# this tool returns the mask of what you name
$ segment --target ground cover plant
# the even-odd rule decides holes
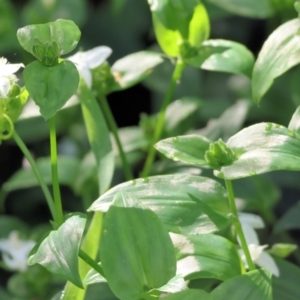
[[[133,51],[111,62],[115,49],[104,44],[88,47],[88,41],[81,44],[85,31],[81,32],[80,27],[87,20],[86,1],[41,1],[30,1],[23,9],[23,24],[17,29],[13,20],[13,7],[8,0],[0,3],[4,30],[0,29],[0,52],[20,48],[24,60],[11,62],[4,56],[0,56],[0,147],[17,147],[24,158],[22,167],[6,178],[0,190],[0,242],[2,277],[0,299],[74,299],[78,300],[185,299],[254,299],[300,299],[300,270],[296,231],[299,225],[300,122],[299,77],[300,1],[253,1],[147,0],[140,3],[151,20],[151,36],[158,43],[145,50]],[[109,105],[108,98],[142,83],[150,90],[158,112],[151,114],[142,114],[138,125],[119,128]],[[220,37],[214,27],[219,19],[232,14],[250,18],[270,19],[270,31],[256,55],[241,42]],[[107,6],[118,20],[132,1],[111,1]],[[132,109],[130,105],[121,112],[125,117]],[[1,168],[2,177],[11,171]],[[38,149],[46,145],[48,150]],[[48,211],[43,215],[41,207]]]

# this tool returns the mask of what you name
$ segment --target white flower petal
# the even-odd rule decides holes
[[[279,277],[280,273],[280,272],[272,256],[268,253],[264,251],[263,251],[259,257],[255,262],[257,265],[270,271],[274,276]]]
[[[7,74],[8,76],[16,72],[22,67],[23,67],[25,66],[21,63],[22,64],[7,64],[3,66],[1,66],[1,70],[0,72],[3,74]]]
[[[254,229],[249,225],[247,223],[243,223],[241,224],[242,228],[246,241],[246,242],[248,245],[253,244],[259,245],[259,241],[258,236]],[[241,243],[239,237],[237,237],[239,243],[241,246]]]
[[[91,87],[92,83],[92,75],[89,69],[85,66],[79,66],[81,67],[77,67],[78,71],[80,75],[84,80],[89,88]]]
[[[99,66],[111,55],[112,51],[112,49],[106,46],[99,46],[97,47],[92,49],[85,52],[84,53],[84,61],[86,65],[87,65],[89,69],[93,69],[98,67]]]
[[[249,225],[253,228],[258,229],[264,228],[265,227],[263,219],[258,215],[253,214],[249,213],[242,213],[240,212],[238,216],[241,223],[243,224],[247,223]]]
[[[251,257],[253,261],[257,261],[257,260],[263,252],[266,247],[267,249],[267,245],[260,246],[255,244],[251,244],[249,245],[248,246],[248,247]]]
[[[10,80],[8,78],[4,77],[0,77],[0,97],[5,98],[6,98],[9,92],[10,88]]]

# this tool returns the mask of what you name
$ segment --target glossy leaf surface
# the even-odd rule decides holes
[[[271,2],[272,1],[266,0],[221,0],[223,1],[215,0],[210,0],[208,1],[232,13],[242,16],[256,18],[263,18],[270,17],[274,12]]]
[[[52,22],[45,24],[29,25],[19,29],[17,33],[18,40],[23,48],[30,53],[36,56],[37,59],[42,59],[34,52],[33,48],[41,44],[45,46],[48,43],[56,43],[58,50],[58,56],[69,53],[76,47],[81,35],[80,31],[76,24],[72,21],[59,19],[54,22]],[[44,54],[47,55],[47,53]]]
[[[165,284],[175,275],[176,265],[175,254],[171,240],[163,224],[154,212],[142,206],[140,202],[127,193],[118,193],[115,197],[113,203],[105,216],[103,226],[103,234],[100,247],[100,255],[103,269],[110,287],[117,297],[126,300],[132,299],[136,295],[156,287],[159,287]]]
[[[295,171],[300,170],[300,136],[296,133],[282,126],[271,123],[259,123],[246,128],[242,130],[228,140],[227,145],[237,154],[238,158],[232,165],[222,167],[221,171],[227,179],[234,179],[251,176],[277,170],[286,170]]]
[[[109,132],[104,116],[91,90],[88,88],[82,79],[80,82],[80,87],[78,91],[78,96],[81,101],[81,105],[85,124],[88,136],[89,141],[94,155],[96,159],[98,180],[99,184],[99,190],[100,194],[104,193],[108,189],[112,179],[114,168],[114,157],[111,144]]]
[[[285,23],[276,29],[268,38],[265,42],[260,52],[254,67],[252,79],[252,90],[253,98],[256,103],[259,103],[262,98],[272,85],[275,79],[300,62],[299,32],[300,28],[300,19],[294,19]]]
[[[244,275],[237,276],[226,281],[217,287],[211,294],[212,300],[222,300],[226,299],[237,300],[258,300],[256,299],[273,300],[272,294],[271,275],[268,271],[263,269],[259,269],[254,271],[249,272]]]
[[[289,129],[298,133],[299,135],[300,133],[300,106],[298,106],[291,119],[289,123],[288,128]]]
[[[26,87],[30,95],[38,106],[39,106],[41,115],[46,120],[55,115],[58,110],[61,109],[71,96],[76,92],[79,82],[79,74],[74,64],[69,61],[64,61],[52,67],[46,67],[38,61],[35,61],[27,65],[23,73]]]
[[[207,166],[207,162],[204,157],[206,152],[209,148],[209,146],[212,141],[204,137],[197,135],[187,135],[183,136],[179,136],[165,139],[160,141],[156,144],[154,146],[156,149],[167,157],[176,161],[180,161],[189,164],[197,165],[202,166]]]
[[[81,288],[83,288],[78,268],[78,254],[83,233],[86,221],[86,218],[82,215],[73,215],[62,224],[57,230],[51,231],[49,235],[45,238],[39,246],[36,252],[29,257],[28,262],[29,265],[40,264],[53,273],[61,276],[75,285]]]
[[[211,55],[201,64],[201,68],[206,70],[215,71],[225,72],[237,74],[242,74],[250,78],[251,78],[252,71],[254,64],[254,57],[250,50],[249,50],[243,45],[239,43],[231,41],[223,40],[208,40],[203,43],[203,47],[220,48],[229,48],[221,53],[220,54],[218,50],[216,54]]]
[[[213,278],[224,281],[230,278],[241,274],[241,266],[239,256],[235,247],[230,241],[220,236],[208,234],[192,236],[193,235],[188,235],[170,234],[176,251],[177,257],[177,274],[180,274],[188,280],[198,278]]]
[[[228,221],[227,215],[229,212],[228,201],[226,196],[226,192],[222,185],[213,180],[202,177],[183,174],[177,174],[175,175],[155,176],[144,179],[138,179],[120,184],[108,191],[95,201],[89,209],[96,211],[100,210],[106,212],[111,204],[116,193],[121,192],[129,193],[141,201],[144,206],[153,210],[172,231],[196,234],[212,232],[220,229],[228,225]]]

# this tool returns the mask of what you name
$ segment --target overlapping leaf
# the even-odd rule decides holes
[[[129,193],[141,201],[143,205],[153,210],[172,231],[182,232],[195,234],[212,232],[220,229],[228,225],[228,218],[227,216],[229,212],[228,201],[226,197],[226,192],[222,185],[213,180],[206,178],[197,176],[178,174],[173,175],[155,176],[144,179],[138,179],[120,184],[108,191],[95,201],[89,209],[95,211],[107,211],[113,200],[113,197],[119,192],[124,192]]]
[[[121,299],[128,300],[133,299],[135,296],[153,288],[162,286],[168,282],[175,274],[176,266],[175,254],[171,240],[163,224],[154,212],[142,206],[140,202],[130,195],[126,193],[118,193],[114,198],[114,200],[105,217],[103,225],[103,234],[100,247],[100,255],[103,269],[109,285],[115,295]]]

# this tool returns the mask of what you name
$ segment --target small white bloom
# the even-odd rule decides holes
[[[9,64],[6,58],[2,57],[0,59],[0,97],[5,98],[6,98],[10,90],[12,84],[13,84],[18,81],[17,77],[13,74],[16,72],[22,67],[25,65],[21,64]]]
[[[12,270],[23,271],[27,270],[27,259],[29,253],[36,243],[31,240],[24,241],[26,240],[20,240],[18,236],[18,231],[13,231],[9,234],[8,239],[0,239],[0,250],[3,252],[2,255],[4,263]]]
[[[274,276],[279,277],[279,270],[274,260],[271,255],[263,250],[269,246],[267,245],[260,245],[259,240],[257,234],[254,229],[259,229],[264,227],[264,223],[261,217],[253,214],[245,213],[239,213],[239,218],[249,250],[252,259],[255,264],[270,271]],[[248,266],[245,255],[242,249],[240,249],[239,252],[242,260],[246,268],[248,268]],[[239,238],[238,239],[239,244],[241,245]]]
[[[92,83],[92,75],[90,70],[94,69],[101,65],[111,54],[112,53],[112,49],[106,46],[99,46],[85,52],[78,52],[74,55],[68,58],[68,60],[72,61],[75,65],[76,66],[78,71],[81,76],[85,81],[88,87],[91,87]]]

